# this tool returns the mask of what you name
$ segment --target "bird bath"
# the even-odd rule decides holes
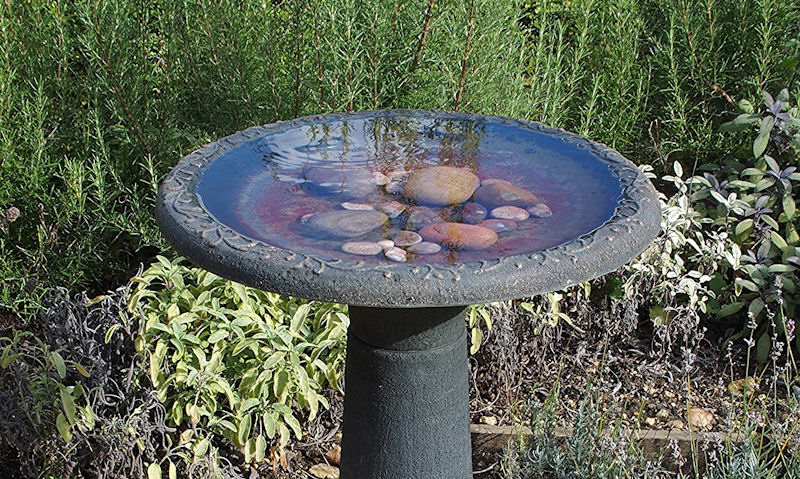
[[[611,272],[639,254],[656,235],[661,214],[653,186],[636,167],[614,150],[575,135],[534,123],[480,115],[412,110],[393,110],[307,117],[245,130],[210,144],[185,157],[162,183],[156,213],[161,230],[177,250],[199,265],[225,277],[271,292],[350,305],[341,470],[342,479],[472,478],[469,420],[467,342],[464,315],[466,305],[523,297],[560,289]]]

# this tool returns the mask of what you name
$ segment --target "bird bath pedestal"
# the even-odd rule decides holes
[[[637,168],[613,149],[563,131],[534,123],[481,115],[411,110],[392,110],[307,117],[245,130],[205,146],[185,157],[162,183],[156,214],[163,233],[176,249],[197,264],[220,275],[263,290],[350,305],[341,468],[341,479],[471,479],[469,423],[467,340],[464,318],[465,305],[524,297],[564,288],[615,270],[641,252],[659,229],[660,211],[654,188]]]

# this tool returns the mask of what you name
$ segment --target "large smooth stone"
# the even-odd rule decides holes
[[[471,172],[465,169],[445,166],[437,166],[417,170],[411,173],[405,184],[404,192],[407,197],[419,203],[442,206],[462,203],[471,197],[480,183],[479,178]]]
[[[453,249],[476,250],[488,248],[496,242],[498,238],[496,233],[490,229],[481,226],[458,223],[435,223],[424,227],[419,232],[422,237],[427,241],[438,243],[449,247]]]
[[[353,238],[361,236],[381,226],[389,219],[387,215],[379,211],[335,210],[316,214],[307,218],[304,225],[305,233],[311,236],[330,238]]]
[[[507,181],[494,179],[489,183],[484,182],[475,192],[475,201],[479,202],[491,208],[508,205],[517,207],[526,208],[535,204],[539,203],[538,197],[533,193],[523,188],[517,186]]]
[[[328,166],[318,166],[305,171],[303,175],[311,187],[317,192],[328,195],[334,195],[343,199],[355,199],[367,197],[378,191],[378,187],[374,182],[372,175],[369,171],[357,169],[346,169]]]

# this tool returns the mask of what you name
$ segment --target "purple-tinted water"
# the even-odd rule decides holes
[[[406,226],[409,211],[417,202],[406,194],[400,172],[411,172],[433,166],[450,166],[469,170],[481,180],[500,179],[534,193],[552,212],[552,216],[526,219],[516,223],[516,230],[497,233],[497,242],[483,249],[467,250],[444,247],[439,253],[424,255],[407,254],[408,262],[442,263],[462,262],[535,252],[558,245],[592,231],[611,218],[621,196],[620,185],[605,163],[587,151],[548,135],[521,127],[480,119],[460,120],[421,118],[399,113],[390,117],[365,115],[347,120],[292,128],[269,134],[227,152],[206,168],[197,188],[197,193],[208,212],[220,222],[248,237],[289,250],[323,257],[384,263],[391,261],[382,254],[356,255],[342,251],[343,242],[375,242],[393,237]],[[343,209],[342,202],[376,206],[390,201],[398,201],[407,207],[404,213],[355,238],[335,238],[307,228],[308,215]],[[455,223],[463,221],[461,208],[474,200],[469,199],[464,204],[432,207]],[[397,177],[398,181],[384,185],[380,174]],[[372,178],[373,183],[365,186],[366,178]]]

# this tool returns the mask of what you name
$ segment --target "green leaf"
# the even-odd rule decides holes
[[[157,463],[152,463],[148,466],[147,471],[147,473],[148,479],[161,479],[161,469],[159,464]]]
[[[754,220],[749,218],[738,223],[735,228],[735,235],[738,236],[753,228]]]
[[[169,461],[169,470],[168,475],[169,479],[177,479],[177,470],[175,464],[171,461]]]
[[[770,238],[773,244],[782,250],[788,247],[788,245],[782,236],[778,232],[773,230],[774,231],[770,231]]]
[[[90,374],[83,366],[76,362],[72,361],[70,361],[73,366],[79,373],[80,374],[85,377],[90,377]]]
[[[214,344],[221,340],[226,339],[229,335],[229,331],[221,329],[216,331],[207,339],[210,344]]]
[[[297,419],[291,414],[284,414],[283,417],[286,423],[294,432],[297,439],[302,439],[302,432],[301,427]]]
[[[56,425],[58,430],[64,441],[69,442],[71,441],[71,427],[63,413],[60,412],[56,419]]]
[[[475,354],[480,348],[483,337],[483,334],[480,328],[476,327],[471,329],[471,339],[470,354]]]
[[[18,353],[16,354],[11,354],[9,355],[4,357],[0,363],[0,368],[4,369],[8,367],[13,361],[21,357],[23,355]]]
[[[110,341],[113,334],[120,325],[118,324],[112,324],[114,325],[110,326],[105,335],[105,342],[107,345]]]
[[[721,318],[729,316],[741,310],[745,304],[745,302],[736,302],[730,303],[725,305],[721,307],[716,316]]]
[[[795,201],[791,195],[788,194],[784,196],[782,201],[784,212],[787,216],[787,220],[791,220],[794,218],[796,211],[796,205]]]
[[[246,413],[248,411],[254,407],[260,404],[260,399],[256,398],[247,398],[242,404],[240,414]]]
[[[68,390],[63,386],[60,390],[60,397],[62,406],[67,418],[70,425],[74,425],[76,422],[76,408],[73,397]]]
[[[275,382],[273,386],[273,391],[275,396],[279,402],[283,402],[283,398],[288,394],[288,389],[289,375],[287,371],[281,370],[276,374],[275,378]]]
[[[264,413],[262,417],[263,422],[265,431],[267,435],[270,439],[274,438],[276,431],[276,425],[275,421],[273,417],[270,413]]]
[[[769,266],[768,273],[787,273],[795,271],[797,268],[793,266],[786,264],[776,264]]]
[[[740,110],[748,114],[752,114],[754,111],[754,107],[750,101],[745,99],[743,99],[738,102],[738,106]]]
[[[770,137],[770,135],[775,123],[775,118],[771,116],[763,118],[759,129],[759,133],[753,144],[753,153],[755,158],[759,158],[766,150]]]
[[[290,325],[290,331],[293,333],[297,333],[302,325],[311,307],[311,303],[304,303],[298,307],[293,316]]]
[[[265,455],[267,446],[267,442],[263,435],[258,435],[256,439],[255,446],[255,462],[261,462],[265,459]]]
[[[249,438],[252,422],[252,418],[250,414],[246,414],[240,421],[238,426],[238,430],[237,437],[240,444],[243,445],[247,442],[248,436]]]
[[[207,451],[209,446],[209,442],[207,438],[204,438],[196,444],[193,449],[193,453],[195,458],[199,458],[205,455]]]
[[[66,366],[63,358],[56,350],[51,353],[51,358],[56,368],[58,374],[61,379],[64,379],[66,376]]]

